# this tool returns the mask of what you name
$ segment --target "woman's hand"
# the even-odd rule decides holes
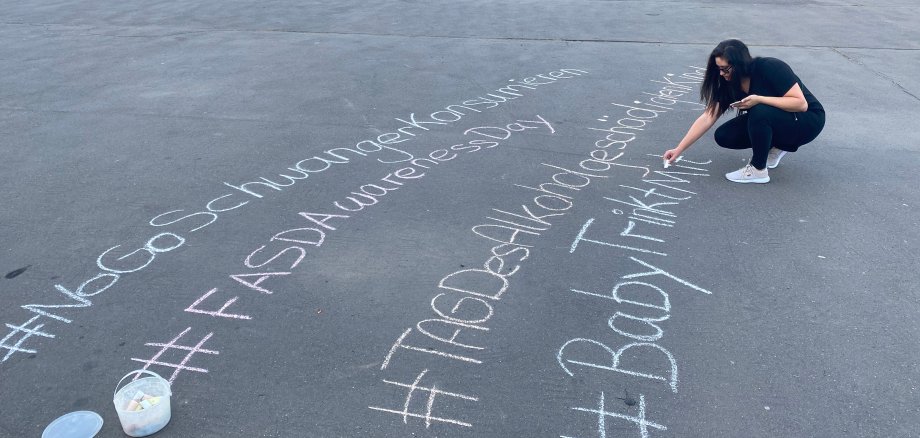
[[[676,159],[681,155],[681,151],[677,148],[672,149],[668,150],[662,155],[663,159],[669,163],[673,162]]]
[[[732,104],[732,107],[738,110],[747,110],[758,104],[762,103],[761,96],[752,94],[746,97],[739,101],[735,104]]]

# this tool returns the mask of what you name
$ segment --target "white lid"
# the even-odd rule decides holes
[[[96,413],[91,411],[76,411],[64,415],[56,419],[46,427],[41,438],[93,438],[102,427],[103,423],[103,418]]]

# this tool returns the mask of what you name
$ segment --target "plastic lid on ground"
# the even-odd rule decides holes
[[[103,423],[102,417],[96,413],[91,411],[76,411],[64,415],[56,419],[46,427],[41,438],[92,438],[101,430]]]

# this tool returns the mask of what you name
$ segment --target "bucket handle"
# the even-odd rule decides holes
[[[133,374],[149,374],[166,382],[167,386],[168,395],[170,396],[172,395],[170,386],[169,382],[164,379],[156,373],[148,370],[143,369],[139,369],[130,372],[120,379],[116,387],[112,397],[116,396],[119,389],[124,380]]]

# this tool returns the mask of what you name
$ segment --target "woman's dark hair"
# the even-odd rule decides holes
[[[738,39],[730,39],[721,42],[714,48],[709,57],[707,64],[705,76],[700,92],[701,100],[705,103],[707,111],[719,116],[729,109],[731,103],[741,99],[743,95],[741,88],[741,78],[751,76],[752,60],[747,46]],[[715,60],[718,56],[724,59],[732,68],[730,81],[723,80]]]

